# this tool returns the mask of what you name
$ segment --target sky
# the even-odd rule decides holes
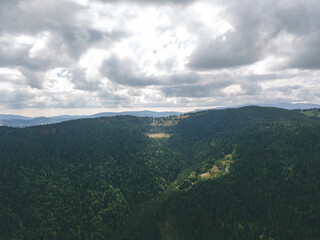
[[[194,109],[251,104],[280,103],[284,102],[297,103],[320,103],[320,0],[314,0],[157,0],[0,0],[0,114],[22,114],[28,116],[71,114],[90,114],[105,111],[139,110],[146,109],[157,111],[186,111]]]

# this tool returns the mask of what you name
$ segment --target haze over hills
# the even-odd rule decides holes
[[[66,115],[50,117],[36,117],[34,118],[15,115],[6,115],[0,114],[0,126],[20,127],[20,128],[24,127],[35,126],[39,125],[52,124],[75,119],[90,118],[104,117],[119,116],[127,115],[141,117],[166,117],[174,115],[179,115],[182,113],[176,112],[164,112],[142,111],[126,111],[124,112],[106,112],[90,115],[76,115],[74,116],[70,115]]]
[[[318,223],[320,219],[320,121],[309,118],[300,112],[274,108],[252,106],[233,109],[211,110],[177,116],[156,118],[128,116],[100,117],[93,119],[79,119],[56,124],[32,127],[23,129],[0,127],[0,239],[57,239],[61,240],[84,239],[160,240],[165,239],[233,239],[320,239],[320,230]]]
[[[25,127],[57,123],[76,119],[89,118],[104,117],[128,115],[132,116],[143,117],[160,117],[177,116],[182,114],[182,112],[159,112],[144,110],[146,111],[136,111],[114,112],[104,112],[96,114],[90,115],[65,115],[49,117],[28,117],[16,115],[10,115],[0,114],[0,126],[18,127],[21,128]],[[294,109],[307,109],[320,108],[320,105],[308,103],[299,103],[295,104],[291,103],[279,103],[277,104],[260,104],[257,106],[272,107],[276,107],[280,108],[293,110]],[[239,106],[227,107],[219,107],[214,109],[236,108],[251,105],[237,105]],[[204,111],[208,109],[197,109],[190,112]]]

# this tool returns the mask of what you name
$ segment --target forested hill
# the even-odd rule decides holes
[[[56,124],[18,129],[0,126],[0,239],[23,239],[27,240],[48,239],[133,239],[274,239],[320,239],[320,137],[320,121],[308,118],[301,113],[277,108],[243,107],[244,108],[205,111],[176,117],[158,118],[123,116],[76,120]]]

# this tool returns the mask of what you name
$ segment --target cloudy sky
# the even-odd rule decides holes
[[[159,111],[168,110],[187,110],[202,108],[248,104],[292,102],[290,103],[320,103],[320,0],[314,0],[186,0],[0,0],[0,113],[9,113],[30,115],[87,114],[104,111],[138,110],[147,109]]]

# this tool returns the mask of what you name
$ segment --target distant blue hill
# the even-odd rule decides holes
[[[0,114],[0,120],[14,120],[12,119],[19,120],[29,120],[33,118],[29,117],[26,117],[18,115],[10,115]]]
[[[100,113],[92,115],[75,115],[77,116],[66,115],[50,117],[37,117],[33,118],[15,115],[6,115],[0,114],[0,126],[18,127],[21,128],[25,127],[57,123],[70,120],[85,118],[109,117],[113,116],[124,115],[128,115],[140,117],[166,117],[174,115],[179,115],[183,113],[177,112],[164,112],[142,111],[127,111],[125,112],[108,112]]]
[[[128,115],[140,117],[166,117],[174,115],[179,115],[183,113],[179,112],[156,112],[145,110],[147,111],[128,111],[116,113],[114,112],[107,112],[95,114],[89,116],[94,118],[97,117],[107,117],[111,116]]]
[[[106,112],[90,115],[78,115],[74,116],[70,115],[65,115],[50,117],[36,117],[34,118],[17,115],[8,115],[0,114],[0,126],[18,127],[21,128],[25,127],[57,123],[76,119],[87,118],[108,117],[122,115],[128,115],[140,117],[166,117],[174,115],[179,115],[183,113],[179,112],[157,112],[145,110],[146,111],[136,111],[114,112]],[[269,104],[254,104],[253,105],[269,107],[275,107],[287,109],[291,110],[294,109],[305,109],[320,108],[320,105],[316,104],[308,103],[299,103],[295,104],[291,103],[273,103]],[[241,105],[229,107],[220,107],[214,109],[236,108],[244,106],[249,106],[247,105]],[[207,109],[198,109],[196,110],[190,112],[193,112],[203,111]]]

